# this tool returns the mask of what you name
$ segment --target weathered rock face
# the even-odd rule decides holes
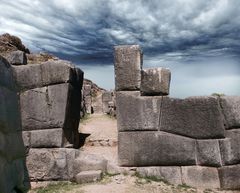
[[[8,54],[7,57],[8,62],[12,65],[26,65],[27,63],[27,58],[26,54],[22,51],[18,51],[20,50],[17,51],[13,51]]]
[[[27,192],[30,187],[26,166],[25,159],[25,150],[22,138],[21,131],[21,125],[20,112],[18,100],[18,96],[16,91],[15,84],[13,77],[12,69],[10,65],[4,58],[0,57],[0,175],[0,192],[6,193],[19,192]]]
[[[63,147],[72,144],[75,148],[79,147],[79,137],[78,128],[80,117],[81,95],[81,90],[83,82],[83,72],[70,63],[65,61],[50,61],[39,64],[16,66],[14,68],[14,73],[20,92],[20,100],[23,131],[29,131],[23,133],[25,139],[30,139],[24,142],[26,146],[33,147]],[[47,137],[44,140],[43,136],[48,136],[52,133],[54,137],[50,139]],[[43,134],[37,137],[36,133]],[[58,130],[62,128],[62,131]]]
[[[140,88],[141,78],[142,58],[142,53],[140,47],[137,45],[134,45],[130,46],[117,46],[114,48],[115,54],[115,73],[116,75],[115,88],[117,91],[122,90],[139,90]]]
[[[119,164],[123,166],[161,166],[174,165],[172,166],[181,165],[192,165],[196,164],[195,155],[195,151],[196,145],[195,140],[188,138],[156,131],[157,132],[148,132],[120,132],[118,137],[119,145],[118,150],[119,160]]]
[[[191,97],[184,99],[177,99],[164,96],[168,94],[169,88],[170,72],[165,69],[154,69],[142,70],[140,65],[134,61],[140,61],[139,50],[136,52],[136,46],[115,47],[115,65],[116,97],[118,128],[118,137],[119,145],[118,150],[119,164],[123,166],[155,166],[156,168],[149,167],[149,168],[140,169],[139,173],[144,176],[154,176],[160,178],[164,178],[170,182],[175,183],[182,183],[192,186],[210,188],[239,189],[240,184],[239,180],[233,180],[239,177],[240,150],[239,152],[240,140],[240,97],[234,96],[212,97],[214,96],[196,97]],[[125,85],[136,85],[130,88]],[[169,175],[163,172],[169,170]],[[165,75],[160,74],[165,71]],[[178,172],[180,167],[181,172]]]
[[[170,83],[171,77],[171,73],[169,69],[161,68],[154,68],[152,69],[143,69],[142,71],[141,78],[142,76],[141,85],[141,91],[143,95],[155,96],[158,95],[168,95],[169,93]]]

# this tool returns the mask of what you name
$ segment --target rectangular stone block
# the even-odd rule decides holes
[[[24,92],[20,94],[20,98],[21,110],[23,130],[36,130],[40,129],[59,128],[64,128],[65,119],[67,112],[69,96],[71,85],[67,83],[63,84],[55,85],[29,90]]]
[[[75,179],[78,184],[85,183],[95,182],[99,180],[101,180],[102,176],[102,171],[100,170],[89,170],[91,171],[86,171],[80,172],[80,173],[76,175]]]
[[[226,128],[240,128],[240,96],[222,96],[220,99],[221,104],[226,121]]]
[[[10,133],[23,130],[22,129],[21,124],[21,117],[19,107],[19,103],[18,101],[19,97],[18,97],[16,92],[12,90],[7,89],[6,87],[1,87],[0,85],[0,131],[2,131],[4,133]]]
[[[41,87],[49,85],[65,83],[71,83],[74,85],[79,85],[79,87],[81,87],[83,79],[83,73],[80,73],[79,69],[76,72],[76,68],[70,63],[65,61],[59,60],[61,61],[51,61],[39,64],[31,64],[23,66],[14,66],[14,73],[17,83],[19,86],[21,90],[33,89],[34,88]]]
[[[119,144],[118,151],[119,165],[124,166],[169,166],[188,165],[192,165],[196,164],[196,159],[195,161],[196,154],[195,150],[196,146],[195,140],[188,138],[162,132],[154,132],[146,131],[144,132],[141,131],[137,132],[119,132],[118,139]]]
[[[154,177],[160,180],[166,181],[170,183],[175,185],[182,184],[181,175],[181,168],[176,166],[160,166],[158,167],[139,167],[137,168],[137,172],[140,176],[145,177]]]
[[[2,133],[0,130],[0,155],[3,155],[6,159],[6,160],[10,162],[16,159],[23,158],[25,157],[25,150],[22,138],[21,131],[16,132],[12,133]]]
[[[29,143],[30,147],[35,148],[50,148],[59,147],[63,147],[64,143],[63,137],[64,137],[63,129],[61,128],[57,128],[59,129],[50,129],[42,130],[28,131],[29,133]]]
[[[13,51],[11,52],[7,55],[7,59],[11,65],[26,65],[27,63],[27,58],[25,52],[18,50],[17,51]]]
[[[228,138],[219,141],[221,153],[222,159],[223,164],[226,165],[230,165],[235,164],[240,162],[240,148],[239,150],[240,144],[240,130],[238,129],[233,129],[235,130],[230,130],[226,131],[226,137]]]
[[[75,158],[76,158],[78,150],[74,149],[60,148],[41,148],[35,149],[37,148],[31,148],[27,157],[27,167],[29,172],[29,176],[32,181],[36,181],[59,180],[68,180],[73,179],[73,163]]]
[[[226,166],[219,168],[219,175],[221,186],[222,189],[237,190],[239,190],[240,188],[240,165],[234,165],[230,166]]]
[[[110,111],[109,106],[109,102],[102,102],[102,112],[105,113],[109,113],[109,109]]]
[[[171,74],[170,70],[165,68],[152,68],[150,69],[144,69],[142,70],[141,83],[141,89],[142,95],[148,95],[152,96],[161,95],[168,95],[169,93],[170,86]]]
[[[219,144],[218,140],[197,140],[197,156],[198,164],[204,166],[209,166],[218,167],[222,165],[221,160],[221,158]]]
[[[194,97],[183,99],[178,99],[163,97],[163,99],[161,107],[161,111],[160,130],[185,136],[198,139],[224,138],[225,129],[224,128],[224,122],[219,103],[217,98],[213,97]]]
[[[1,56],[0,57],[0,87],[4,87],[10,90],[15,90],[16,87],[15,82],[13,75],[13,70],[11,66],[7,60]]]
[[[220,183],[218,173],[218,169],[216,168],[211,167],[193,166],[184,166],[186,167],[181,167],[182,171],[182,182],[187,185],[190,186],[198,188],[220,188]]]
[[[151,130],[158,130],[160,122],[160,108],[162,100],[162,97],[137,97],[138,93],[132,92],[117,92],[116,95],[116,105],[118,125],[118,131]]]
[[[141,79],[142,59],[142,53],[140,47],[137,45],[126,45],[124,46],[115,46],[114,49],[115,72],[115,90],[119,91],[124,90],[140,90]]]

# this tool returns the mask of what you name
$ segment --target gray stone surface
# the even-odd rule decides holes
[[[0,57],[0,87],[4,87],[10,90],[11,90],[15,91],[16,87],[14,80],[12,67],[11,66],[6,59],[1,56]]]
[[[204,166],[209,166],[218,167],[222,165],[221,160],[220,150],[219,145],[219,141],[217,140],[197,140],[197,156],[198,164]]]
[[[240,96],[222,96],[220,99],[221,105],[223,109],[223,111],[226,121],[226,127],[229,128],[240,128]]]
[[[224,138],[224,133],[225,131],[223,118],[218,100],[217,98],[213,97],[194,97],[183,99],[176,99],[167,97],[163,97],[161,117],[160,123],[160,130],[181,135],[199,139]]]
[[[238,129],[233,129],[235,130],[230,130],[226,131],[226,137],[228,138],[219,141],[222,158],[223,164],[226,165],[230,165],[238,163],[240,163],[240,130]]]
[[[136,132],[119,132],[118,139],[119,143],[118,150],[119,165],[124,166],[157,166],[188,165],[192,165],[196,164],[196,159],[195,161],[196,154],[195,150],[196,146],[195,140],[188,138],[166,133],[162,132],[147,131],[143,132],[140,131]]]
[[[101,180],[102,176],[102,171],[100,170],[95,170],[97,171],[91,170],[93,171],[85,171],[78,173],[75,177],[76,182],[80,184],[83,183],[95,182],[96,181]]]
[[[221,188],[225,189],[238,190],[240,189],[240,165],[234,165],[230,166],[226,166],[219,168],[219,176],[221,184]]]
[[[11,67],[7,61],[0,56],[0,193],[11,193],[18,190],[18,192],[26,192],[30,189],[30,185],[28,175],[26,168],[25,155],[25,150],[21,134],[21,125],[20,112],[17,93],[15,83],[13,79],[12,71]]]
[[[142,59],[142,53],[140,47],[137,45],[128,45],[124,46],[115,46],[114,49],[115,70],[115,88],[117,91],[124,90],[138,90],[140,89],[141,79]]]
[[[28,155],[27,160],[27,166],[29,173],[30,179],[33,180],[68,180],[73,179],[74,175],[73,168],[73,164],[74,160],[78,155],[78,150],[73,149],[61,148],[41,148],[35,149],[37,148],[31,148]]]
[[[160,121],[160,109],[162,98],[163,97],[136,97],[138,94],[138,92],[117,92],[116,95],[116,105],[117,113],[118,127],[118,131],[124,131],[145,130],[158,130]]]
[[[142,70],[141,83],[141,89],[140,89],[143,95],[148,95],[152,96],[157,95],[168,95],[169,93],[170,86],[171,74],[170,70],[165,68],[153,68],[149,69],[144,69]]]
[[[55,84],[59,84],[69,82],[73,84],[74,85],[79,85],[80,89],[83,81],[83,73],[80,69],[76,69],[71,63],[65,61],[59,60],[61,61],[55,61],[47,62],[39,64],[31,64],[24,66],[14,66],[14,69],[16,80],[21,90],[25,90]]]
[[[194,166],[183,166],[185,167],[181,167],[182,171],[182,180],[183,184],[185,184],[189,186],[200,188],[220,188],[220,183],[219,179],[218,172],[217,168],[210,167]]]
[[[50,148],[59,147],[63,147],[64,143],[63,136],[64,136],[62,128],[59,128],[55,129],[37,130],[29,131],[25,131],[24,135],[26,136],[24,137],[27,141],[26,140],[26,144],[29,143],[28,147],[29,146],[33,148]]]
[[[19,51],[14,51],[10,52],[7,56],[7,59],[11,65],[26,65],[27,63],[27,59],[26,55],[23,51],[17,50]]]
[[[21,117],[19,109],[19,101],[18,103],[19,98],[16,92],[5,87],[0,86],[0,123],[1,131],[5,133],[10,133],[23,130],[22,129],[21,124]],[[0,67],[1,69],[1,65]]]
[[[23,130],[33,130],[53,128],[63,128],[64,126],[67,109],[68,102],[70,89],[71,89],[71,85],[67,83],[63,84],[55,85],[29,90],[24,92],[20,94],[21,112],[22,116],[22,120]]]
[[[107,160],[104,158],[103,157],[92,154],[86,153],[85,154],[82,150],[76,160],[75,158],[74,165],[74,173],[75,175],[80,172],[84,171],[95,170],[102,170],[100,171],[105,172],[107,168]]]
[[[154,177],[159,179],[160,180],[166,181],[172,184],[179,185],[177,184],[182,184],[181,175],[181,168],[176,166],[161,166],[159,167],[139,167],[137,168],[137,172],[140,176],[147,177]]]

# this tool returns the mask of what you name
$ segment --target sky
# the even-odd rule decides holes
[[[49,52],[63,59],[70,60],[84,70],[86,78],[91,79],[100,86],[107,89],[114,89],[113,46],[127,44],[140,44],[144,54],[144,68],[159,67],[165,67],[170,69],[172,74],[170,96],[175,97],[183,97],[201,95],[210,95],[214,93],[223,93],[227,95],[240,95],[240,10],[240,0],[234,0],[120,0],[13,0],[0,0],[0,33],[8,33],[20,37],[25,45],[33,52]]]

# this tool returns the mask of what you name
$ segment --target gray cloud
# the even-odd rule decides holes
[[[66,59],[69,59],[79,64],[89,64],[87,65],[101,64],[112,65],[112,46],[120,44],[140,44],[144,50],[145,58],[145,64],[147,67],[160,65],[172,67],[177,77],[184,79],[184,72],[176,69],[182,68],[191,75],[192,79],[218,77],[228,75],[226,79],[234,81],[239,80],[234,78],[239,71],[240,39],[240,0],[211,0],[207,1],[197,0],[90,0],[51,0],[47,1],[33,0],[17,0],[13,1],[5,0],[0,0],[1,9],[0,18],[0,33],[8,32],[21,37],[24,43],[34,51],[48,51]],[[221,61],[221,72],[216,68]],[[230,70],[224,70],[227,63]],[[199,68],[208,70],[195,70]],[[214,71],[218,73],[208,73]]]

